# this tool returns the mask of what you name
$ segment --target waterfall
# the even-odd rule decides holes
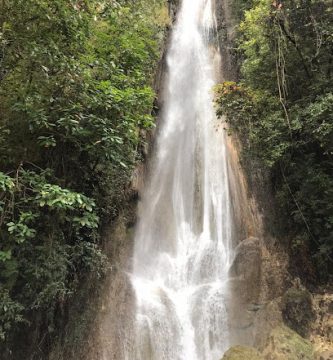
[[[215,21],[212,0],[183,0],[172,35],[167,59],[168,73],[166,79],[162,113],[157,133],[155,151],[151,164],[151,169],[139,209],[139,221],[136,229],[132,271],[130,276],[136,299],[134,334],[132,353],[126,355],[129,360],[218,360],[229,345],[226,303],[228,292],[228,275],[232,254],[233,227],[228,176],[226,135],[220,120],[215,119],[212,89],[217,80],[214,58],[214,47]]]

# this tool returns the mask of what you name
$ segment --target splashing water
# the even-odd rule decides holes
[[[233,226],[228,181],[227,154],[224,131],[214,114],[212,88],[216,82],[212,46],[208,43],[215,30],[215,21],[211,0],[183,0],[172,36],[168,57],[168,72],[162,117],[157,138],[156,152],[150,176],[139,211],[139,221],[136,232],[133,265],[131,279],[136,296],[135,352],[127,355],[127,359],[146,360],[218,360],[229,345],[226,306],[228,269],[230,265],[232,251],[231,247]]]

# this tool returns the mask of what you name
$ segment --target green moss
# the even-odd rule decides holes
[[[263,357],[259,354],[257,350],[253,348],[244,346],[241,346],[237,345],[239,346],[234,346],[229,349],[224,355],[222,359],[223,360],[263,360]]]
[[[310,360],[314,359],[314,350],[312,344],[307,340],[303,338],[295,332],[289,328],[285,326],[279,326],[273,329],[266,343],[265,347],[262,352],[266,360],[296,360],[300,359],[305,360]]]

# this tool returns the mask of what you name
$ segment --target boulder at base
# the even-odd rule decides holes
[[[264,348],[262,349],[262,353],[265,359],[270,360],[314,360],[314,350],[312,344],[307,340],[303,338],[294,331],[289,328],[285,326],[279,326],[273,329],[268,338]]]
[[[260,355],[256,349],[250,347],[242,346],[233,346],[225,353],[222,359],[223,360],[263,360],[264,358]]]
[[[309,335],[311,323],[315,320],[315,314],[313,309],[312,298],[310,292],[305,289],[294,288],[290,288],[284,295],[282,299],[282,312],[285,324],[293,330],[303,337],[307,337]]]

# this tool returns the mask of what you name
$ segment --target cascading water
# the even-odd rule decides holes
[[[168,72],[162,117],[157,136],[156,154],[152,161],[151,172],[139,211],[139,222],[136,230],[133,269],[130,276],[136,296],[136,322],[134,326],[135,343],[130,354],[125,357],[131,360],[202,360],[219,359],[229,345],[226,304],[228,290],[227,281],[231,258],[232,231],[233,227],[228,180],[227,153],[225,133],[214,114],[212,88],[216,82],[212,47],[209,43],[215,30],[215,22],[211,0],[183,0],[172,36],[168,57]]]

